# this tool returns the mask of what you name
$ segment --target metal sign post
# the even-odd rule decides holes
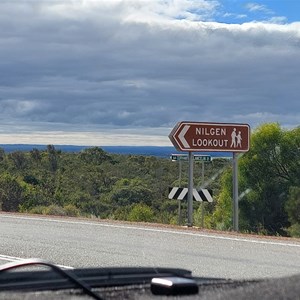
[[[204,203],[202,200],[201,205],[201,228],[204,228]],[[204,161],[202,161],[202,174],[201,178],[202,176],[201,183],[201,188],[204,188]]]
[[[178,200],[178,225],[181,225],[181,200]],[[181,187],[181,183],[182,171],[182,160],[179,160],[179,187]]]
[[[187,225],[188,227],[192,227],[193,225],[193,165],[194,161],[193,154],[192,152],[189,152],[189,165],[188,188],[188,221]]]
[[[239,231],[239,227],[238,220],[239,220],[238,215],[238,153],[234,152],[233,153],[233,227],[234,231]]]

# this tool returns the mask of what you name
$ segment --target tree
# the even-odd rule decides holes
[[[290,188],[289,198],[286,204],[286,210],[288,214],[291,225],[288,229],[288,232],[293,236],[300,237],[300,187],[295,187],[295,186]]]
[[[50,170],[52,172],[56,172],[56,171],[58,167],[58,153],[53,145],[48,145],[47,148],[48,157]]]
[[[41,154],[40,152],[37,148],[33,148],[30,152],[30,155],[32,159],[36,162],[40,162],[42,157],[41,158]]]
[[[22,202],[24,198],[23,192],[23,188],[22,187],[16,178],[8,174],[5,174],[0,177],[0,201],[1,207],[3,211],[18,211],[19,206]]]
[[[0,148],[0,162],[2,162],[5,158],[5,152],[3,148]]]
[[[26,164],[26,159],[24,153],[20,151],[16,151],[9,154],[8,157],[13,163],[14,167],[19,170],[21,170],[25,168]]]
[[[247,231],[286,235],[286,229],[293,219],[292,215],[292,210],[287,207],[297,207],[297,201],[295,197],[288,195],[295,190],[289,190],[293,186],[299,186],[300,180],[300,129],[284,130],[276,123],[269,123],[262,125],[253,131],[251,138],[251,145],[249,151],[239,158],[239,186],[240,196],[243,192],[247,191],[239,201],[239,209],[240,229]],[[216,208],[211,219],[212,226],[222,229],[228,229],[231,227],[232,201],[232,171],[230,170],[223,175],[221,186],[221,191],[217,198]],[[290,204],[286,206],[288,198]]]
[[[287,178],[289,182],[292,186],[300,186],[300,127],[296,128],[291,130],[285,131],[283,136],[281,145],[277,150],[280,155],[280,159],[279,163],[281,170],[285,173]]]
[[[142,202],[150,206],[153,199],[151,190],[148,187],[145,182],[138,178],[132,179],[122,179],[117,182],[113,188],[110,198],[113,203],[117,206],[124,206]]]
[[[87,163],[95,165],[99,165],[106,161],[112,162],[112,160],[111,156],[102,149],[98,147],[90,147],[92,148],[88,148],[82,151],[79,155],[80,158]]]
[[[219,230],[228,230],[232,228],[232,169],[228,168],[224,174],[221,180],[221,184],[222,188],[220,194],[215,198],[217,203],[214,211],[209,222],[211,223],[211,227],[214,227]]]
[[[299,128],[294,130],[283,130],[278,123],[269,123],[259,127],[252,133],[250,151],[244,155],[240,160],[241,191],[248,189],[252,190],[240,202],[241,217],[244,221],[245,229],[253,231],[257,231],[264,229],[267,233],[276,234],[274,233],[285,234],[285,228],[289,225],[288,216],[285,206],[289,193],[289,188],[297,182],[299,183],[299,158],[300,132]]]

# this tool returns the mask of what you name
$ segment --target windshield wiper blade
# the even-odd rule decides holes
[[[0,291],[6,291],[27,290],[31,291],[44,290],[56,290],[74,288],[74,280],[69,280],[69,277],[75,278],[89,287],[95,288],[98,287],[121,286],[137,284],[150,284],[153,277],[168,277],[173,276],[191,278],[193,274],[189,270],[177,268],[164,268],[142,267],[117,267],[95,268],[87,268],[68,270],[64,270],[48,262],[36,259],[32,259],[30,260],[24,260],[22,266],[27,266],[37,264],[48,266],[60,273],[63,277],[59,276],[54,272],[50,270],[38,270],[30,272],[26,271],[6,272],[5,277],[0,276]],[[6,264],[11,270],[21,266],[22,260],[14,263]],[[8,270],[8,268],[0,265],[0,272],[5,269]]]
[[[45,266],[49,267],[58,274],[65,278],[66,279],[76,287],[80,288],[88,295],[97,300],[101,300],[103,299],[92,291],[90,286],[80,279],[73,273],[67,272],[61,268],[51,263],[44,260],[36,259],[26,259],[24,260],[10,263],[0,266],[0,276],[8,271],[17,269],[21,267],[36,266]],[[0,290],[2,289],[1,286],[1,277],[0,280]],[[27,274],[28,276],[28,271]]]

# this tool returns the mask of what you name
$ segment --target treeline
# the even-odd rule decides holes
[[[57,215],[93,217],[135,221],[158,222],[176,224],[178,220],[178,202],[174,200],[168,200],[168,188],[179,184],[178,180],[179,174],[178,163],[169,160],[151,156],[121,155],[110,154],[97,147],[88,148],[78,153],[69,153],[56,150],[53,145],[49,145],[43,150],[34,149],[29,152],[18,151],[10,153],[6,153],[0,148],[0,207],[3,211],[35,213]],[[206,165],[206,180],[230,163],[225,159],[218,159]],[[187,169],[188,163],[183,162],[181,186],[187,186]],[[201,185],[201,164],[195,172],[195,185]],[[195,213],[196,225],[201,223],[199,212],[197,218],[197,211],[199,204],[195,202]],[[186,209],[186,204],[182,203],[182,223],[185,223]],[[220,188],[218,179],[211,186],[216,192]],[[213,205],[210,206],[209,211],[213,211]]]
[[[179,164],[166,159],[149,156],[123,155],[110,154],[97,147],[88,148],[78,153],[69,153],[58,151],[53,145],[49,145],[43,150],[34,149],[29,152],[19,152],[6,153],[0,148],[0,209],[5,211],[88,217],[134,221],[157,222],[171,224],[178,224],[178,201],[168,199],[168,187],[175,186],[187,187],[188,181],[188,163],[182,162],[182,175],[179,183]],[[239,202],[240,214],[239,222],[241,231],[264,234],[300,236],[300,128],[288,130],[282,129],[278,123],[263,124],[251,133],[251,150],[239,157],[239,186],[240,198]],[[208,188],[213,190],[214,203],[205,203],[204,227],[225,230],[232,230],[232,169],[230,160],[219,158],[205,164],[205,182],[209,182]],[[194,202],[194,223],[197,227],[202,224],[202,207],[199,202]],[[194,187],[201,187],[201,163],[195,163],[194,172]],[[184,201],[181,206],[181,223],[186,224],[187,206]]]

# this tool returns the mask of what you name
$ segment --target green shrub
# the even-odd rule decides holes
[[[131,206],[121,206],[123,207],[119,207],[116,209],[114,211],[110,216],[111,219],[118,220],[122,220],[127,221],[128,219],[129,214],[131,209]]]
[[[142,203],[138,203],[138,204],[133,205],[131,211],[129,212],[128,219],[129,221],[138,222],[153,222],[154,220],[154,213],[151,207],[147,206],[147,205]]]
[[[21,209],[20,212],[26,212],[34,214],[43,214],[44,211],[46,207],[44,206],[36,206],[32,208],[26,211],[26,210]]]
[[[43,214],[47,215],[62,216],[66,216],[66,212],[63,207],[56,205],[52,204],[54,205],[51,205],[47,207],[45,207],[44,211],[43,209]]]
[[[288,234],[293,237],[298,237],[299,239],[300,235],[300,224],[298,223],[296,223],[294,224],[287,229]]]
[[[66,217],[67,216],[74,217],[78,217],[80,214],[80,210],[75,206],[71,204],[67,204],[69,205],[65,205],[63,209],[64,209]]]

